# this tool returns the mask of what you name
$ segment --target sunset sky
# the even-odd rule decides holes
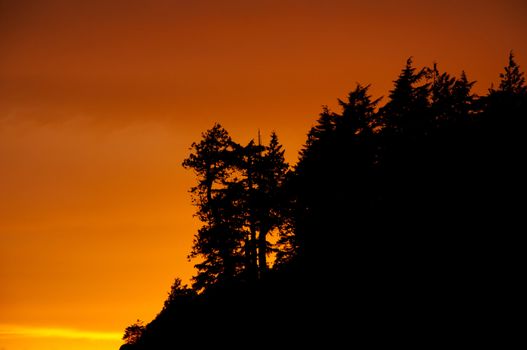
[[[470,79],[478,81],[474,91],[484,94],[505,66],[512,48],[523,71],[527,66],[527,3],[523,0],[344,1],[332,0],[229,1],[211,0],[174,1],[102,0],[0,0],[0,350],[118,349],[124,328],[139,318],[148,322],[159,312],[175,276],[187,281],[194,271],[187,258],[197,226],[188,191],[195,178],[180,166],[192,142],[199,140],[201,132],[220,121],[240,143],[256,137],[259,128],[266,137],[274,129],[285,146],[287,159],[292,163],[324,103],[331,107],[359,82],[372,85],[371,91],[376,97],[387,94],[409,55],[417,66],[439,64],[439,68],[457,75],[464,69]]]

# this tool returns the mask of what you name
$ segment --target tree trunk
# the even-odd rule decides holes
[[[259,277],[261,278],[266,273],[267,269],[267,243],[266,236],[268,232],[268,228],[262,228],[260,232],[260,234],[258,238],[258,257]]]
[[[247,266],[248,272],[251,279],[258,279],[257,250],[257,242],[256,225],[254,221],[255,216],[254,213],[254,208],[252,207],[253,185],[253,181],[252,168],[253,166],[252,159],[248,159],[247,174],[248,187],[249,199],[249,206],[248,210],[249,214],[249,223],[250,237],[249,244],[250,242],[249,251],[249,266]]]

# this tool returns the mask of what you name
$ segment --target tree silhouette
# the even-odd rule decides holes
[[[176,278],[173,283],[170,291],[167,298],[164,303],[163,310],[167,310],[175,304],[179,302],[185,302],[190,299],[195,297],[196,295],[195,291],[187,286],[188,285],[183,285],[181,278]]]
[[[527,88],[525,84],[524,74],[516,62],[512,50],[508,58],[508,63],[504,68],[504,72],[499,75],[500,80],[498,89],[491,88],[488,95],[482,99],[483,109],[481,116],[481,127],[489,140],[481,140],[481,147],[486,154],[485,161],[485,171],[493,175],[491,180],[492,186],[487,186],[487,196],[497,203],[501,203],[501,207],[485,211],[488,217],[503,218],[500,222],[493,220],[489,226],[494,226],[501,231],[513,231],[512,226],[523,225],[517,220],[521,215],[521,209],[511,197],[522,198],[524,194],[522,182],[527,176],[523,162],[527,148],[525,133],[527,126]]]
[[[216,124],[202,135],[202,141],[192,144],[192,152],[183,163],[183,167],[193,169],[198,178],[198,184],[191,188],[194,203],[197,208],[197,216],[204,224],[199,230],[195,237],[192,251],[190,255],[191,258],[200,257],[204,260],[195,265],[199,273],[194,278],[195,288],[199,290],[220,281],[227,282],[231,280],[239,270],[242,263],[242,255],[241,251],[243,235],[241,219],[235,202],[239,191],[236,183],[229,181],[233,170],[232,166],[233,162],[232,156],[233,150],[237,147],[221,124]]]
[[[138,319],[135,323],[127,327],[126,327],[124,335],[122,339],[124,340],[126,344],[131,345],[135,344],[138,342],[145,330],[144,322]]]
[[[327,106],[323,106],[322,111],[319,115],[316,125],[311,128],[307,136],[307,140],[304,146],[300,152],[300,160],[298,166],[303,166],[307,163],[309,163],[309,159],[318,159],[321,155],[322,150],[331,139],[331,136],[335,129],[335,125],[336,115],[332,112],[331,112]]]
[[[272,131],[269,143],[260,159],[259,164],[256,164],[257,174],[256,181],[258,188],[255,212],[259,225],[258,248],[258,263],[260,274],[266,273],[268,267],[267,260],[267,256],[270,250],[268,239],[268,235],[276,229],[281,228],[285,220],[285,195],[282,188],[289,165],[286,163],[284,155],[285,151],[280,143],[276,133]]]
[[[323,194],[330,191],[324,170],[332,163],[332,159],[327,154],[334,141],[337,114],[333,113],[327,106],[323,106],[316,123],[308,133],[306,142],[300,152],[299,160],[295,167],[295,174],[287,180],[291,199],[294,204],[292,211],[292,216],[289,220],[294,235],[290,234],[291,230],[282,232],[281,242],[284,247],[297,247],[295,254],[302,258],[306,255],[306,251],[311,250],[313,233],[316,228],[310,224],[317,220],[312,216],[312,212],[317,212],[316,207],[322,203],[316,198],[321,198]],[[288,259],[292,254],[288,253],[280,258]]]
[[[476,81],[469,81],[466,75],[465,71],[462,71],[459,79],[456,80],[452,89],[453,103],[453,109],[452,113],[456,116],[468,116],[476,111],[476,106],[477,96],[472,93],[472,89]]]
[[[324,107],[316,125],[311,129],[290,183],[294,205],[291,221],[294,227],[294,238],[287,238],[298,246],[297,251],[303,258],[317,256],[317,261],[312,260],[310,269],[316,269],[321,260],[335,261],[349,252],[340,251],[351,247],[346,243],[356,237],[352,232],[361,229],[355,225],[344,224],[352,212],[358,215],[371,205],[366,196],[375,190],[370,184],[374,180],[373,169],[377,160],[378,146],[375,142],[379,122],[376,112],[376,107],[380,99],[373,100],[368,92],[369,86],[358,85],[349,93],[345,101],[338,100],[343,112],[335,113]]]
[[[357,83],[355,90],[351,91],[348,96],[346,101],[338,99],[339,105],[343,108],[342,115],[336,121],[337,128],[340,129],[340,132],[349,135],[360,135],[364,137],[367,137],[371,135],[375,129],[381,126],[377,118],[376,113],[377,106],[382,98],[377,99],[372,101],[368,91],[371,85],[363,86]]]
[[[454,101],[453,92],[456,79],[445,72],[440,74],[436,63],[434,63],[432,71],[431,98],[431,106],[435,120],[437,124],[448,122],[447,118],[452,117],[452,111],[454,108]]]
[[[499,87],[496,91],[492,86],[489,90],[489,94],[483,100],[485,107],[485,113],[488,117],[487,119],[488,123],[492,123],[492,119],[500,114],[504,116],[515,116],[519,117],[525,107],[525,101],[527,97],[527,87],[525,83],[524,73],[520,69],[514,58],[512,50],[509,55],[508,65],[504,68],[504,72],[499,74],[500,80]],[[510,123],[514,123],[523,122],[523,118],[514,118],[518,120],[509,120]]]
[[[474,108],[475,99],[471,91],[472,88],[475,83],[469,81],[463,70],[459,79],[451,76],[447,72],[440,73],[435,62],[431,72],[432,80],[430,88],[430,98],[431,102],[430,107],[433,120],[433,124],[434,128],[445,127],[452,127],[454,123],[466,122],[466,120]]]
[[[430,83],[424,82],[430,74],[430,69],[425,67],[417,71],[413,64],[412,56],[407,61],[397,80],[394,81],[395,87],[390,91],[388,103],[383,108],[381,112],[385,128],[396,133],[417,134],[429,127],[430,121],[427,114],[430,87]]]
[[[267,255],[271,252],[268,240],[268,234],[282,225],[281,203],[281,188],[288,166],[284,158],[284,152],[276,134],[272,133],[269,146],[263,146],[251,140],[246,146],[242,146],[231,139],[225,129],[217,124],[202,135],[202,142],[192,144],[192,153],[183,163],[184,167],[193,169],[198,176],[198,184],[191,189],[194,202],[198,209],[197,215],[203,223],[195,238],[191,258],[199,257],[203,260],[196,264],[199,273],[194,278],[194,288],[199,290],[220,282],[229,282],[234,276],[242,274],[246,278],[255,280],[262,276],[268,268]]]
[[[498,91],[509,94],[514,94],[519,95],[527,93],[527,87],[525,86],[525,82],[524,73],[520,71],[519,66],[514,59],[514,55],[512,51],[509,54],[509,59],[508,66],[504,67],[505,72],[500,74],[501,81],[500,82]]]
[[[263,147],[252,140],[244,147],[238,147],[235,152],[234,155],[237,160],[236,165],[240,175],[235,180],[238,186],[238,195],[239,199],[238,203],[241,213],[244,227],[246,234],[244,239],[246,274],[249,279],[257,279],[259,272],[257,256],[258,256],[258,241],[259,224],[257,215],[258,207],[260,202],[259,189],[257,182],[258,175],[258,168],[261,163]]]

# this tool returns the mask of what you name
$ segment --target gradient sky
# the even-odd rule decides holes
[[[276,129],[292,162],[324,103],[335,107],[336,97],[344,97],[356,82],[371,83],[374,96],[386,95],[408,56],[414,56],[416,66],[430,65],[437,60],[440,68],[456,75],[464,68],[470,78],[478,81],[475,90],[483,94],[496,81],[512,48],[524,70],[527,64],[527,6],[524,0],[412,1],[263,1],[136,1],[0,0],[0,350],[118,349],[124,328],[139,318],[149,322],[160,309],[175,276],[188,280],[194,272],[186,259],[197,225],[187,190],[195,179],[180,166],[192,142],[198,140],[201,132],[218,120],[242,143],[256,136],[259,127],[265,135]]]

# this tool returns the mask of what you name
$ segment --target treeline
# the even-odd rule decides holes
[[[126,329],[124,349],[164,349],[192,345],[199,348],[207,346],[255,347],[264,346],[297,347],[323,340],[324,347],[387,336],[409,339],[419,335],[450,337],[467,322],[466,335],[473,326],[500,328],[493,322],[514,299],[514,285],[522,252],[518,251],[524,224],[524,206],[527,90],[524,78],[511,52],[498,87],[491,87],[484,97],[472,93],[473,84],[463,71],[458,78],[439,70],[438,65],[416,69],[409,58],[383,106],[369,94],[369,86],[357,85],[340,104],[338,113],[324,107],[302,150],[297,164],[292,168],[285,162],[283,149],[276,134],[271,135],[269,145],[253,140],[244,146],[234,141],[219,123],[203,133],[201,141],[194,143],[182,166],[195,172],[198,181],[191,191],[202,227],[196,233],[190,257],[196,259],[197,272],[189,288],[176,279],[162,312],[148,325],[134,324]]]

